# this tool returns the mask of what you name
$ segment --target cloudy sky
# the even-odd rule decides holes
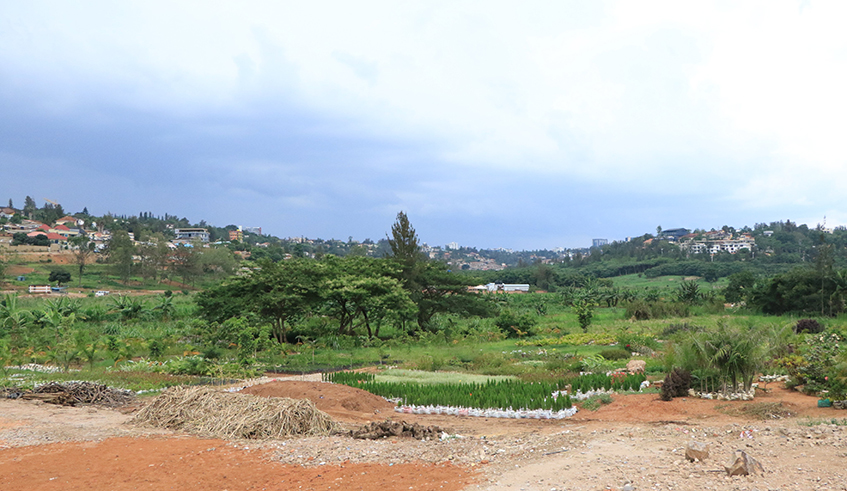
[[[592,238],[619,239],[663,228],[715,228],[789,219],[814,226],[826,217],[828,225],[847,223],[841,183],[847,182],[847,29],[847,2],[787,1],[712,2],[648,1],[396,2],[34,1],[0,0],[0,205],[10,197],[21,207],[25,195],[59,201],[69,211],[174,214],[219,225],[261,226],[273,235],[348,239],[383,238],[398,211],[405,210],[424,242],[525,249],[588,246]]]

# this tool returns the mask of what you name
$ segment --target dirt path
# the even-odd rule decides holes
[[[92,408],[62,408],[34,402],[0,400],[0,490],[169,489],[221,490],[260,489],[276,490],[379,489],[591,490],[620,489],[628,482],[636,489],[715,490],[816,489],[847,490],[847,426],[815,423],[822,418],[847,418],[847,412],[816,407],[816,399],[776,388],[753,403],[773,402],[791,410],[798,416],[764,422],[746,419],[741,410],[752,403],[709,401],[685,398],[663,403],[654,395],[615,396],[613,403],[593,412],[582,411],[573,418],[559,421],[465,418],[398,414],[372,395],[312,380],[296,380],[251,387],[248,391],[268,396],[288,395],[309,398],[351,429],[367,420],[379,421],[387,417],[442,427],[448,436],[442,441],[419,441],[408,439],[356,440],[340,435],[264,442],[207,440],[126,425],[129,416],[116,411]],[[763,463],[765,476],[727,478],[721,469],[735,449],[744,449]],[[683,458],[685,444],[691,439],[709,444],[711,455],[705,462],[690,463]]]

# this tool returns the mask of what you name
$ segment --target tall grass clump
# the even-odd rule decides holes
[[[719,389],[725,393],[741,390],[749,391],[755,375],[775,353],[783,348],[784,333],[782,328],[742,328],[731,326],[726,323],[720,323],[716,328],[693,332],[683,332],[677,336],[667,350],[666,369],[682,368],[691,372],[695,387],[699,385],[700,391],[709,392]]]

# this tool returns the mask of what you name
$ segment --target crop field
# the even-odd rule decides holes
[[[628,300],[611,307],[599,301],[586,327],[564,292],[493,297],[494,313],[487,316],[434,315],[425,329],[411,329],[401,323],[382,325],[378,336],[369,336],[360,324],[342,333],[330,310],[317,309],[290,321],[283,340],[276,338],[266,318],[256,315],[214,321],[204,316],[201,293],[175,291],[141,296],[116,295],[93,297],[5,295],[0,303],[0,388],[22,393],[50,382],[87,381],[133,391],[143,404],[153,407],[167,387],[208,385],[250,389],[265,396],[307,399],[346,427],[393,418],[441,435],[442,441],[358,441],[346,436],[312,436],[265,443],[280,466],[238,477],[246,482],[256,475],[284,476],[294,489],[325,489],[339,479],[372,487],[393,480],[403,465],[417,476],[413,485],[434,482],[428,489],[445,489],[438,477],[449,471],[456,475],[453,489],[469,489],[482,479],[494,490],[506,481],[525,487],[542,479],[552,487],[594,489],[598,480],[613,488],[620,479],[602,470],[612,466],[659,483],[692,482],[677,489],[724,488],[736,484],[698,466],[661,471],[668,443],[679,448],[696,432],[708,437],[719,458],[737,447],[739,420],[765,448],[777,448],[788,434],[803,443],[809,433],[841,446],[844,417],[814,405],[817,398],[843,399],[846,379],[844,315],[811,319],[788,316],[766,316],[741,307],[725,309],[722,302],[700,301],[681,307],[662,297],[648,301],[650,318],[637,319]],[[119,412],[88,408],[62,410],[69,423],[51,430],[56,414],[24,402],[4,401],[0,427],[38,420],[42,426],[0,435],[19,445],[68,438],[68,428],[75,428],[74,439],[108,438],[85,451],[62,455],[72,447],[45,448],[37,461],[21,453],[7,475],[27,469],[38,475],[46,464],[74,490],[73,478],[92,465],[87,456],[107,451],[113,460],[132,445],[115,437],[173,430],[128,427]],[[209,449],[229,446],[202,440],[205,468],[227,467],[226,477],[204,472],[198,477],[221,480],[240,475],[228,469],[263,465],[258,458],[232,449],[226,455]],[[755,447],[768,469],[780,470],[767,482],[784,488],[801,477],[779,459],[800,459],[811,449],[793,442],[778,459]],[[194,439],[144,439],[145,462],[168,464],[163,458]],[[761,374],[787,377],[787,382],[759,383],[755,403],[689,398],[688,387],[714,398],[745,393]],[[836,452],[815,446],[814,478],[839,482]],[[624,444],[638,455],[629,462],[613,462],[603,450]],[[331,459],[342,466],[322,465],[309,482],[296,480],[311,466]],[[125,482],[123,463],[110,460],[111,483]],[[769,429],[780,428],[778,436],[748,422],[764,416]],[[643,374],[625,374],[629,362],[642,362]],[[247,424],[236,412],[226,418],[237,425]],[[218,482],[196,483],[199,489],[214,489]],[[317,371],[334,384],[316,383]],[[644,463],[661,472],[646,476]],[[449,460],[451,468],[429,467]],[[639,441],[638,450],[630,448],[633,437]],[[663,382],[661,389],[641,384]],[[256,434],[239,426],[242,435]],[[485,478],[472,472],[484,468]],[[66,469],[59,462],[75,462]]]
[[[323,317],[307,317],[294,324],[284,344],[263,335],[262,326],[246,319],[215,323],[201,318],[193,295],[176,293],[139,297],[117,296],[94,298],[32,298],[7,294],[3,299],[1,351],[3,385],[31,385],[52,380],[86,379],[137,391],[156,391],[172,385],[252,377],[265,372],[298,374],[374,367],[381,382],[430,383],[479,383],[508,380],[551,382],[583,372],[606,372],[624,369],[630,359],[644,360],[646,374],[655,381],[677,366],[692,372],[695,382],[710,390],[741,385],[755,373],[786,374],[805,385],[807,391],[829,391],[841,396],[844,325],[840,317],[822,320],[821,333],[828,336],[823,342],[807,333],[794,333],[797,317],[770,316],[706,305],[692,306],[688,316],[637,320],[626,317],[626,306],[598,307],[589,327],[581,330],[577,317],[557,293],[498,297],[500,309],[516,312],[533,322],[521,336],[510,336],[497,325],[498,318],[465,318],[449,315],[435,315],[430,329],[411,334],[390,326],[383,327],[380,337],[337,334]],[[721,366],[716,350],[730,350],[737,359],[729,366]],[[393,366],[405,370],[383,370]],[[27,367],[48,367],[30,371]]]

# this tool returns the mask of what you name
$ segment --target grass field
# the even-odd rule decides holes
[[[677,288],[680,282],[687,280],[693,280],[697,282],[701,288],[718,290],[726,287],[728,282],[726,278],[721,278],[712,284],[699,277],[663,276],[653,278],[649,278],[641,274],[632,274],[612,278],[615,287],[639,289],[669,289],[673,290]]]

